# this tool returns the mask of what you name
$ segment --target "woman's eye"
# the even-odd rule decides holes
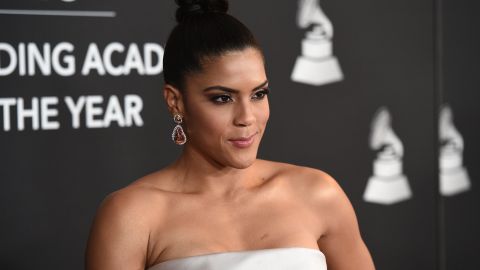
[[[268,89],[264,89],[260,91],[258,91],[253,95],[253,99],[255,99],[259,100],[264,98],[265,96],[269,94],[269,90]]]
[[[211,98],[211,100],[215,102],[216,103],[227,103],[231,101],[232,100],[230,96],[226,95],[219,95],[221,96],[216,96]]]

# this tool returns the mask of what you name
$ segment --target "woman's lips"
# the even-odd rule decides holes
[[[256,133],[248,137],[242,137],[228,140],[236,147],[241,148],[246,148],[253,144],[255,137],[258,134]]]

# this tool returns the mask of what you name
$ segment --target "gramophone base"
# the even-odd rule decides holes
[[[391,204],[406,200],[412,197],[411,190],[407,178],[403,175],[397,175],[399,176],[386,177],[382,177],[374,176],[370,177],[365,191],[363,197],[364,201],[375,203],[388,205]]]
[[[297,58],[294,69],[291,76],[291,79],[296,82],[308,84],[317,86],[335,82],[343,80],[343,74],[337,60],[334,56],[318,59],[314,59],[301,56]]]
[[[471,185],[470,183],[468,174],[465,168],[459,167],[460,168],[451,169],[440,172],[440,193],[444,196],[452,196],[469,190]]]

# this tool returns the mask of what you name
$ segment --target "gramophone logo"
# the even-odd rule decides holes
[[[463,157],[464,141],[460,133],[455,127],[453,123],[453,114],[451,109],[448,105],[444,105],[440,111],[439,124],[440,152],[439,158],[440,174],[440,193],[445,196],[452,196],[469,190],[471,185],[467,171],[463,166]]]
[[[380,204],[392,204],[409,199],[412,195],[410,187],[407,178],[403,173],[402,162],[404,151],[403,144],[394,132],[391,125],[392,120],[389,112],[385,107],[381,107],[376,113],[372,122],[370,138],[370,146],[372,150],[378,151],[377,156],[373,163],[373,175],[369,179],[363,197],[365,201]]]
[[[339,64],[335,56],[333,56],[332,48],[333,28],[332,24],[322,10],[319,4],[319,0],[299,0],[299,8],[297,16],[297,23],[300,28],[305,29],[313,25],[312,30],[308,31],[302,42],[302,55],[297,58],[291,77],[292,81],[318,86],[343,80],[343,75]]]

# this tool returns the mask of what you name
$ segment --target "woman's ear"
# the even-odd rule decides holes
[[[185,114],[184,107],[183,96],[179,89],[169,84],[165,84],[163,90],[163,92],[164,98],[167,104],[168,109],[172,115],[176,113],[180,113],[183,117]]]

